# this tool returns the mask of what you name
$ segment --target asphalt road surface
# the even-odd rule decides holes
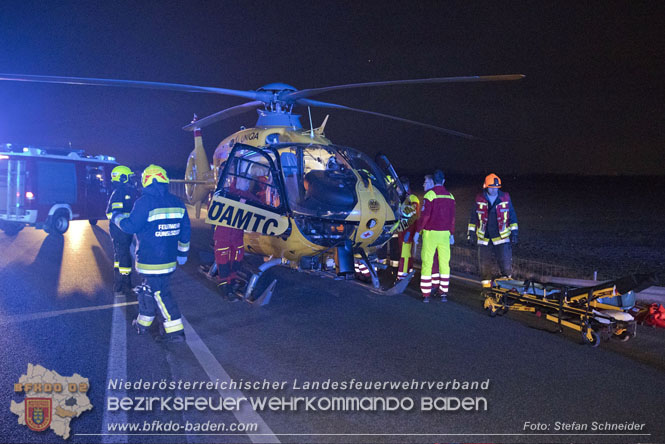
[[[21,402],[24,394],[14,393],[14,386],[31,362],[69,377],[76,373],[90,380],[88,397],[95,408],[72,420],[70,442],[590,442],[665,442],[662,408],[665,391],[665,331],[639,327],[637,337],[625,343],[608,342],[595,349],[582,344],[578,334],[552,333],[553,327],[525,314],[491,318],[481,309],[478,284],[454,278],[449,303],[421,303],[415,284],[400,296],[376,294],[354,281],[337,281],[327,276],[274,267],[261,278],[260,288],[277,278],[275,293],[267,307],[254,307],[244,302],[229,302],[199,272],[200,258],[210,251],[210,227],[196,220],[189,262],[172,276],[173,291],[186,321],[187,344],[159,345],[152,336],[137,336],[129,325],[138,312],[135,299],[113,298],[112,249],[105,222],[94,228],[86,222],[74,222],[63,237],[28,228],[12,238],[0,233],[0,320],[1,324],[0,437],[1,442],[63,442],[53,431],[35,432],[17,424],[17,416],[9,411],[10,400]],[[220,395],[230,403],[221,410],[163,410],[158,400],[151,411],[108,409],[113,399],[200,397],[218,404]],[[112,386],[111,381],[158,383],[154,389]],[[249,401],[275,397],[274,406],[252,409]],[[210,382],[218,387],[189,389],[184,382]],[[394,411],[380,408],[386,398],[401,404]],[[348,386],[306,388],[311,381]],[[452,410],[458,400],[467,399],[469,410]],[[457,384],[464,382],[483,383],[466,391]],[[161,382],[176,382],[176,388],[158,389]],[[227,387],[229,380],[256,385]],[[427,410],[430,397],[441,410]],[[287,402],[294,397],[305,398],[297,404]],[[239,410],[230,405],[242,397]],[[136,429],[118,429],[127,423]],[[390,383],[407,385],[395,389]]]

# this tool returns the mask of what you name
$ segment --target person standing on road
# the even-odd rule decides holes
[[[125,233],[114,224],[110,223],[109,230],[112,239],[114,252],[114,284],[113,288],[114,296],[118,297],[130,294],[132,287],[131,282],[132,260],[130,252],[130,246],[132,242],[133,235]],[[114,190],[108,201],[106,212],[107,218],[111,219],[114,213],[118,212],[125,215],[129,215],[138,197],[138,191],[133,185],[130,179],[133,173],[127,166],[120,165],[113,168],[111,175],[111,180]]]
[[[501,179],[493,173],[486,176],[483,186],[484,190],[476,196],[469,219],[467,239],[470,245],[478,245],[478,261],[482,287],[487,288],[491,287],[492,271],[492,264],[495,257],[498,262],[501,274],[510,277],[512,273],[512,253],[511,242],[516,245],[518,241],[518,226],[516,213],[509,194],[500,190],[502,184]]]
[[[433,260],[431,279],[432,287],[432,292],[431,297],[435,297],[438,295],[436,293],[442,294],[443,292],[439,290],[440,288],[440,277],[438,259],[438,253],[435,253]],[[435,186],[433,176],[431,175],[425,175],[424,179],[423,187],[425,194]],[[423,209],[425,201],[421,209],[421,213]]]
[[[446,302],[449,287],[450,271],[449,263],[450,259],[450,245],[454,245],[455,205],[455,200],[452,194],[444,187],[445,179],[444,173],[440,170],[436,170],[433,175],[434,187],[425,193],[422,212],[421,216],[417,223],[413,242],[418,243],[422,232],[423,241],[421,255],[421,276],[420,287],[424,302],[428,302],[432,291],[432,269],[435,254],[438,254],[438,260],[440,277],[439,288],[442,302]]]
[[[407,177],[401,177],[400,180],[406,192],[406,197],[402,207],[402,215],[406,220],[407,228],[398,233],[398,244],[400,247],[400,257],[397,274],[397,281],[404,279],[413,269],[412,249],[413,245],[413,238],[416,226],[416,222],[420,214],[420,202],[417,196],[411,192],[409,180]]]
[[[186,264],[190,243],[191,227],[186,207],[180,199],[169,192],[168,187],[169,179],[165,170],[157,165],[150,165],[143,172],[142,177],[143,195],[136,202],[133,209],[129,215],[114,211],[112,222],[126,233],[137,234],[139,245],[136,260],[136,268],[143,278],[143,283],[138,289],[139,315],[132,323],[138,334],[145,334],[152,323],[157,311],[162,316],[164,333],[157,340],[161,342],[181,342],[185,341],[184,328],[179,309],[170,289],[170,278],[177,266]]]
[[[232,227],[216,225],[213,234],[215,264],[218,275],[218,285],[226,295],[228,300],[232,302],[240,300],[236,294],[241,285],[238,272],[242,270],[244,255],[244,230]],[[234,178],[230,188],[232,194],[240,198],[240,202],[255,201],[266,202],[265,193],[259,197],[258,193],[263,193],[260,189],[253,193],[248,190],[258,182],[247,175],[239,175]]]

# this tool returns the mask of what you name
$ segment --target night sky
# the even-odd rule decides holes
[[[481,2],[359,1],[264,2],[222,1],[45,2],[11,1],[0,2],[0,73],[110,78],[177,83],[251,90],[272,82],[285,82],[300,89],[359,82],[434,77],[520,73],[527,76],[525,80],[509,83],[401,86],[332,92],[312,98],[398,116],[476,135],[484,141],[468,141],[419,127],[346,111],[312,109],[315,127],[330,113],[326,134],[335,143],[356,147],[369,153],[386,152],[399,171],[418,172],[439,167],[449,172],[482,173],[665,174],[665,102],[663,61],[665,57],[665,2]],[[30,83],[0,82],[0,142],[82,148],[92,153],[115,154],[120,162],[139,167],[153,162],[182,170],[193,145],[192,134],[181,130],[195,112],[201,117],[245,101],[221,95]],[[257,120],[253,111],[203,129],[204,143],[210,155],[220,139]],[[307,109],[299,109],[308,128]]]

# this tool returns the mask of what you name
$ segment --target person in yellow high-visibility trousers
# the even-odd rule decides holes
[[[403,220],[407,223],[407,228],[398,233],[398,244],[400,248],[400,258],[397,273],[397,281],[404,279],[413,269],[412,249],[413,245],[413,238],[415,231],[415,225],[420,213],[420,202],[417,196],[411,192],[409,180],[407,177],[401,177],[400,181],[404,187],[407,195],[402,206]]]
[[[435,252],[433,260],[432,269],[431,279],[432,289],[431,297],[436,297],[437,290],[440,295],[447,292],[447,285],[444,289],[445,291],[440,290],[440,276],[438,258],[438,254]],[[432,174],[428,175],[425,175],[424,178],[423,188],[426,194],[430,190],[435,186]],[[424,207],[424,202],[421,208],[421,213]]]
[[[421,267],[421,277],[420,286],[423,297],[423,302],[428,302],[432,293],[432,272],[434,257],[438,253],[439,275],[439,290],[441,294],[441,301],[446,302],[449,288],[450,270],[449,264],[450,258],[450,245],[454,245],[455,205],[455,200],[452,194],[444,187],[445,177],[441,170],[435,170],[433,177],[435,186],[424,195],[422,214],[416,225],[416,231],[413,242],[418,243],[422,232]]]

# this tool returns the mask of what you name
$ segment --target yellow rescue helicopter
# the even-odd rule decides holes
[[[476,139],[471,135],[399,117],[311,99],[309,97],[337,90],[411,84],[506,81],[523,79],[524,75],[450,77],[361,83],[300,90],[282,83],[274,83],[252,91],[167,83],[88,78],[0,74],[0,80],[143,88],[190,92],[205,92],[241,97],[251,101],[221,111],[186,125],[183,129],[194,132],[195,146],[188,159],[184,182],[189,203],[195,206],[197,217],[202,206],[212,193],[206,219],[207,223],[244,229],[246,250],[271,258],[259,272],[277,264],[288,264],[293,267],[334,269],[339,274],[353,273],[355,257],[364,262],[371,274],[374,288],[380,287],[374,265],[377,249],[386,244],[395,232],[405,225],[402,205],[405,191],[387,157],[379,153],[374,159],[358,150],[333,144],[324,134],[327,117],[319,128],[314,128],[310,119],[310,130],[304,129],[297,114],[292,113],[295,106],[328,108],[359,112],[421,126],[455,136]],[[219,142],[210,164],[203,147],[201,128],[224,119],[253,110],[259,112],[255,127],[240,130]],[[260,272],[250,280],[244,296],[249,297]],[[404,280],[398,291],[403,290],[409,280]]]

